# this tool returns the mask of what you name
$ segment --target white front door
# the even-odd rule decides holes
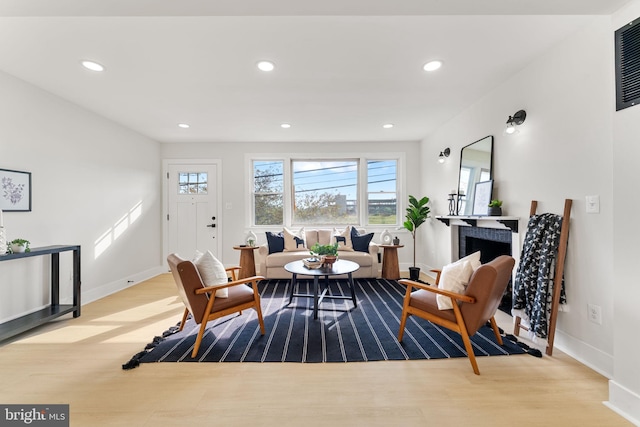
[[[167,205],[168,242],[167,247],[168,253],[178,253],[182,258],[192,259],[197,249],[201,252],[211,251],[218,258],[218,232],[219,222],[218,218],[217,181],[217,164],[168,163],[167,168]]]

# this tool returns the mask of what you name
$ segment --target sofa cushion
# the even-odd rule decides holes
[[[284,252],[272,254],[266,257],[265,262],[265,267],[272,268],[282,267],[286,264],[293,261],[301,260],[310,256],[309,251],[286,251]],[[353,251],[350,252],[344,251],[339,253],[338,259],[349,260],[357,263],[362,267],[369,267],[374,263],[374,258],[368,253]]]
[[[310,253],[307,251],[286,251],[280,253],[272,254],[266,257],[265,264],[267,268],[278,267],[282,267],[287,263],[309,257]]]
[[[351,232],[351,237],[354,251],[369,252],[369,245],[375,233],[363,234],[361,235],[355,227],[352,227]]]
[[[326,245],[333,244],[332,239],[333,235],[333,231],[329,229],[322,229],[317,231],[317,240],[320,245]]]
[[[282,232],[278,233],[266,232],[266,236],[268,248],[268,253],[271,254],[280,252],[284,251],[284,237]]]
[[[343,231],[337,230],[339,229],[334,229],[333,234],[333,243],[338,243],[338,251],[353,251],[353,246],[351,238],[351,232],[352,226],[347,226]]]
[[[304,228],[302,228],[297,232],[284,228],[283,232],[284,240],[284,251],[298,251],[307,247],[305,242],[306,234]]]

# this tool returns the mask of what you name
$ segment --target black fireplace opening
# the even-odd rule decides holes
[[[463,257],[479,251],[481,252],[480,260],[482,264],[489,262],[501,255],[512,255],[512,238],[510,230],[473,227],[460,227],[459,234],[459,258]],[[512,301],[512,281],[510,280],[499,307],[500,310],[511,315]]]

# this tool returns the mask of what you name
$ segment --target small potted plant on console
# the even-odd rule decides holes
[[[11,251],[11,253],[19,253],[30,252],[30,248],[29,247],[30,243],[28,240],[22,239],[15,239],[9,242],[9,247]]]

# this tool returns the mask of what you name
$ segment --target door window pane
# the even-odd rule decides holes
[[[178,194],[186,195],[187,194],[208,194],[208,172],[179,172],[178,181]]]

